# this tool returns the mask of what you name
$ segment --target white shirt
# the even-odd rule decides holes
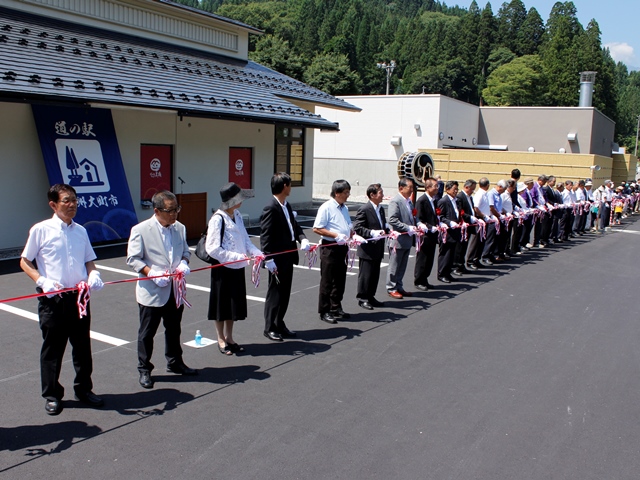
[[[474,206],[480,210],[482,214],[486,217],[490,217],[492,215],[491,212],[488,199],[487,192],[482,189],[478,189],[473,196],[474,202]]]
[[[38,223],[31,228],[26,244],[21,256],[30,261],[36,260],[38,270],[41,276],[59,283],[66,288],[72,288],[82,281],[86,281],[88,276],[85,263],[95,260],[96,256],[90,242],[85,228],[72,221],[69,226],[55,214],[52,218]]]
[[[286,207],[287,203],[286,199],[284,203],[285,204],[281,203],[280,202],[278,198],[274,196],[274,197],[278,202],[282,208],[287,221],[288,226],[291,233],[291,240],[295,242],[295,238],[293,229],[291,221],[288,210]]]
[[[167,252],[169,259],[171,265],[173,262],[173,249],[172,240],[173,224],[166,227],[161,224],[158,220],[157,216],[153,215],[155,220],[161,236],[166,253]]]
[[[234,212],[234,220],[223,210],[219,209],[210,219],[207,233],[206,250],[209,255],[217,260],[221,263],[236,262],[225,266],[229,268],[236,269],[244,268],[246,263],[237,261],[253,256],[260,255],[263,253],[253,245],[245,229],[241,213],[236,209]],[[221,243],[221,227],[223,220],[225,224],[224,235]]]
[[[381,204],[376,205],[372,202],[370,200],[370,202],[373,207],[378,219],[380,225],[383,230],[385,227],[385,226],[382,221],[380,213]]]
[[[504,210],[507,214],[509,214],[513,212],[513,204],[510,193],[506,191],[505,192],[501,194],[502,202],[502,206]]]
[[[579,189],[574,190],[576,198],[577,203],[578,202],[586,200],[586,197],[583,189],[577,188]]]
[[[324,229],[350,237],[352,228],[352,223],[346,205],[340,206],[336,200],[331,198],[320,206],[317,213],[313,228]],[[331,241],[335,241],[335,238],[321,236],[322,239]]]
[[[571,190],[571,191],[565,188],[562,193],[563,203],[563,204],[568,205],[572,205],[577,202],[576,201],[576,197],[575,193]]]

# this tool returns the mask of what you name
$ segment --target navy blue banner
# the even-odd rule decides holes
[[[78,197],[78,209],[75,221],[86,228],[92,243],[128,238],[132,226],[138,223],[124,169],[110,110],[91,108],[80,108],[32,105],[36,125],[46,168],[50,184],[65,183],[74,187]]]

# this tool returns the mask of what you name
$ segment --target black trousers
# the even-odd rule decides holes
[[[435,259],[435,252],[438,241],[438,237],[437,233],[427,233],[423,238],[423,242],[421,246],[420,251],[416,253],[416,257],[414,271],[414,285],[428,285],[428,279],[431,273]],[[463,264],[464,262],[464,252],[463,254]],[[466,241],[465,243],[465,251],[466,249]]]
[[[504,223],[501,227],[501,232],[497,239],[496,253],[499,255],[503,255],[507,252],[507,248],[510,241],[512,231],[515,221],[511,220],[505,227]]]
[[[274,332],[278,333],[283,332],[286,327],[284,320],[289,304],[292,282],[294,266],[291,262],[283,260],[278,263],[277,268],[277,281],[275,275],[269,273],[269,281],[264,310],[265,324],[265,332]]]
[[[89,305],[87,305],[87,316],[80,318],[78,312],[76,292],[69,292],[52,298],[40,297],[38,306],[39,322],[43,340],[40,358],[42,396],[48,400],[61,400],[64,396],[64,389],[59,380],[67,340],[72,346],[72,360],[76,374],[74,381],[74,391],[78,394],[83,394],[91,391],[93,387],[91,377],[93,367],[92,360],[90,337],[90,328],[91,318]]]
[[[449,277],[451,274],[456,246],[458,242],[452,242],[448,241],[447,243],[440,243],[439,249],[438,264],[438,277]]]
[[[467,263],[478,263],[481,258],[484,247],[484,242],[481,238],[479,234],[471,234],[469,238],[467,250]]]
[[[382,259],[373,260],[367,259],[359,258],[359,267],[356,298],[363,300],[370,300],[374,299],[380,277],[381,265]]]
[[[521,247],[525,247],[530,241],[531,231],[533,227],[533,220],[530,216],[529,218],[525,219],[521,227],[521,235],[519,243]]]
[[[515,254],[515,253],[520,251],[520,239],[522,235],[522,225],[520,225],[519,219],[514,219],[512,227],[510,231],[511,232],[510,237],[510,247],[509,249],[511,254]]]
[[[487,223],[486,228],[486,237],[483,248],[482,253],[482,257],[484,258],[493,256],[495,252],[496,236],[496,227],[494,223]]]
[[[183,365],[182,354],[183,353],[180,341],[181,329],[181,321],[184,305],[182,305],[177,309],[173,292],[173,290],[169,299],[165,305],[161,307],[150,307],[139,304],[140,324],[138,334],[138,370],[141,372],[150,372],[155,368],[151,361],[154,344],[154,337],[162,319],[165,330],[165,355],[167,362],[167,366],[176,366]]]
[[[323,245],[331,245],[320,248],[320,262],[321,276],[319,290],[319,295],[318,312],[322,314],[342,308],[342,301],[344,294],[347,268],[346,259],[348,251],[348,246],[322,242]]]

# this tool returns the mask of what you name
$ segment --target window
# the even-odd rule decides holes
[[[292,180],[292,186],[303,186],[304,146],[304,128],[285,126],[276,126],[276,133],[275,172],[285,172],[289,174]]]

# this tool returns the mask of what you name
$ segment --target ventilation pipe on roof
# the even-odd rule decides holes
[[[595,81],[595,77],[598,72],[592,71],[586,71],[580,73],[580,94],[579,107],[592,107],[593,86]]]

